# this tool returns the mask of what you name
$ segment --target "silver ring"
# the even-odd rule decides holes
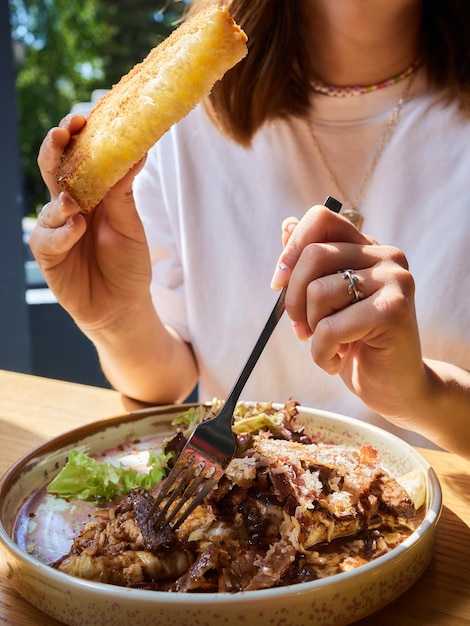
[[[337,273],[342,275],[343,279],[349,279],[349,284],[347,290],[350,295],[354,294],[354,298],[351,303],[355,303],[364,298],[364,293],[358,289],[356,284],[361,280],[359,276],[351,269],[344,270],[338,270]]]

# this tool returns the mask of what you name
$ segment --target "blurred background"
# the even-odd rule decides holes
[[[178,25],[188,0],[0,0],[0,272],[0,369],[27,373],[100,386],[109,386],[102,374],[93,345],[80,332],[49,291],[29,251],[28,240],[39,210],[49,199],[37,166],[38,149],[47,131],[72,110],[87,113],[94,101],[171,32]]]

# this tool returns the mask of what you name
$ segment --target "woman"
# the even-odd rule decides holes
[[[226,396],[249,353],[276,298],[269,290],[287,284],[286,311],[243,392],[244,399],[284,401],[291,397],[305,404],[344,413],[394,429],[413,443],[424,443],[413,431],[450,450],[470,457],[470,330],[463,298],[469,289],[467,234],[470,230],[470,194],[467,190],[470,84],[468,41],[470,6],[463,1],[439,2],[412,0],[306,0],[297,2],[234,0],[227,6],[249,36],[249,55],[215,87],[211,99],[170,130],[149,153],[145,164],[134,168],[87,217],[55,185],[54,174],[64,146],[85,121],[77,115],[48,133],[38,159],[52,199],[44,208],[31,239],[32,250],[53,292],[98,350],[102,366],[111,383],[124,394],[155,404],[182,400],[199,380],[200,400]],[[317,205],[329,194],[342,201],[348,220]],[[193,12],[208,2],[202,0],[191,3]]]

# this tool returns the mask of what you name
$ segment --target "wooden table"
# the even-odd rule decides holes
[[[444,509],[438,529],[435,556],[423,576],[412,588],[386,608],[363,620],[356,622],[356,626],[376,625],[387,626],[462,626],[470,624],[470,463],[450,453],[432,450],[420,450],[434,467],[440,479],[444,496]],[[98,419],[115,416],[138,407],[114,391],[13,373],[0,370],[0,476],[13,463],[31,448],[63,432]],[[59,622],[49,617],[29,604],[10,586],[4,571],[0,569],[0,624],[12,626],[60,626]]]

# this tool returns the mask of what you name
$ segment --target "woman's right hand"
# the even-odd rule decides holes
[[[164,404],[183,400],[193,388],[198,376],[196,363],[190,347],[173,331],[165,326],[158,317],[150,295],[151,267],[148,247],[142,224],[136,210],[132,190],[133,179],[143,165],[143,161],[135,166],[105,197],[91,212],[83,214],[78,206],[60,190],[55,177],[62,154],[72,135],[80,130],[86,122],[84,116],[67,116],[60,125],[49,132],[40,149],[38,161],[42,175],[50,191],[51,201],[43,207],[30,239],[31,249],[48,284],[60,303],[70,314],[81,329],[95,343],[103,371],[113,386],[125,395],[154,404]]]
[[[142,166],[143,162],[135,166],[106,196],[90,213],[82,214],[77,204],[59,189],[55,176],[64,149],[72,136],[83,127],[86,121],[82,115],[68,115],[57,128],[50,129],[39,151],[38,162],[44,180],[50,192],[51,200],[42,209],[30,239],[31,250],[50,288],[60,303],[71,315],[85,333],[90,334],[117,322],[132,313],[143,299],[148,306],[151,270],[147,243],[143,228],[135,207],[132,191],[133,178]]]

